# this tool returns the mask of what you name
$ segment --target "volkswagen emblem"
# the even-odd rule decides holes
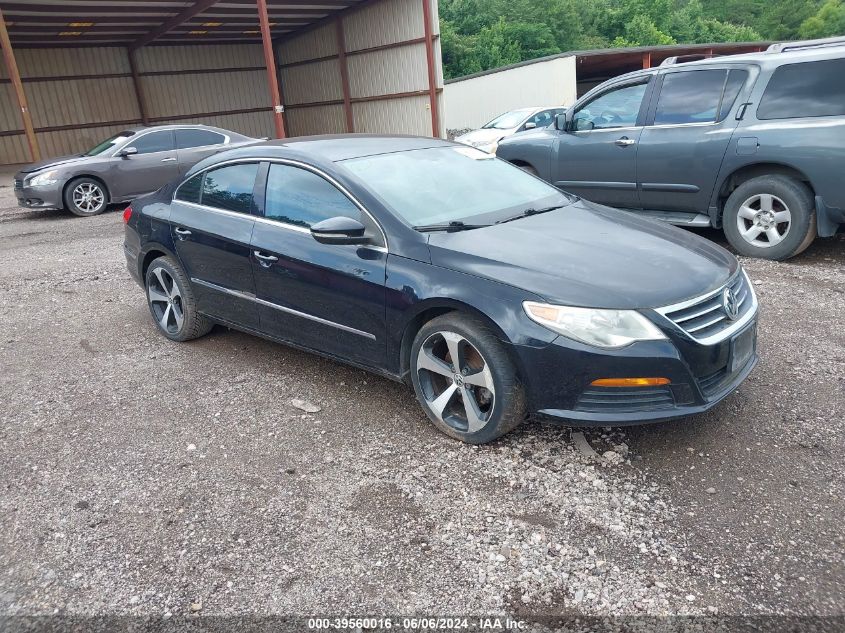
[[[732,321],[738,317],[739,311],[739,303],[736,294],[732,288],[725,288],[722,295],[722,306],[727,317]]]

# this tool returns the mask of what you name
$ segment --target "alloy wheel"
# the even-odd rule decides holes
[[[162,267],[157,267],[148,275],[147,292],[149,301],[154,317],[161,329],[170,334],[179,334],[184,322],[184,310],[182,292],[172,275]]]
[[[495,389],[492,374],[488,364],[479,351],[464,337],[454,332],[438,331],[429,336],[419,349],[416,361],[416,371],[423,395],[430,410],[445,424],[461,432],[472,433],[482,429],[489,422],[495,406]]]
[[[790,229],[792,218],[790,210],[782,199],[771,194],[755,194],[742,203],[737,214],[737,227],[742,238],[751,245],[762,248],[768,248],[779,244],[786,236]]]
[[[72,199],[75,206],[81,211],[87,213],[94,213],[100,210],[105,203],[105,196],[103,191],[98,185],[88,182],[84,182],[77,185],[72,192]]]

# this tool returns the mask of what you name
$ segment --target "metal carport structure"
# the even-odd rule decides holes
[[[87,0],[0,1],[0,39],[5,63],[0,67],[0,164],[18,163],[49,156],[78,152],[129,125],[169,123],[208,123],[255,136],[283,136],[346,132],[381,132],[443,136],[441,110],[442,77],[437,0]]]

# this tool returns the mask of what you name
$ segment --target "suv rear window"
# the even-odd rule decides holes
[[[762,120],[791,118],[845,115],[845,83],[842,79],[845,74],[845,59],[826,60],[783,65],[775,70],[766,88],[757,111],[757,118]]]

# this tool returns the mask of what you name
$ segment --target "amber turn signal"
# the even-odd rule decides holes
[[[591,386],[610,387],[634,387],[657,386],[667,385],[671,383],[669,379],[662,377],[642,377],[638,378],[613,378],[597,379],[591,382]]]

